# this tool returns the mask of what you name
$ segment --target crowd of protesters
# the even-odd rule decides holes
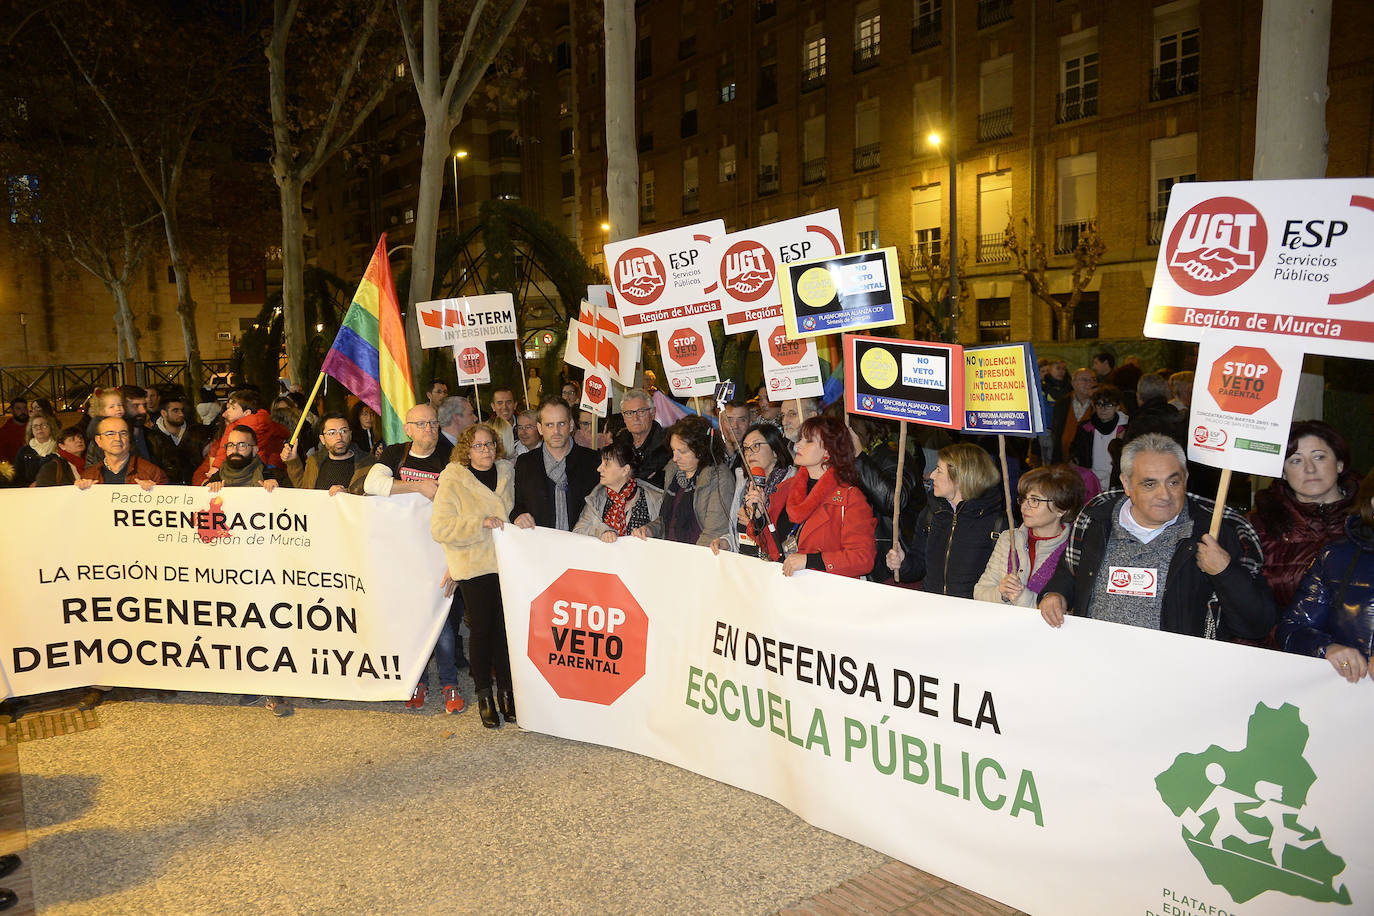
[[[1320,420],[1292,424],[1281,476],[1250,501],[1250,481],[1234,482],[1216,534],[1211,533],[1217,474],[1186,459],[1191,372],[1146,372],[1105,352],[1071,373],[1064,360],[1041,360],[1046,433],[1020,442],[999,466],[996,437],[955,435],[914,425],[907,455],[898,454],[896,426],[802,398],[773,404],[761,388],[754,398],[714,404],[700,417],[648,386],[623,391],[615,412],[603,422],[577,410],[578,384],[564,379],[535,404],[521,404],[514,389],[498,386],[482,406],[435,380],[405,418],[405,441],[386,444],[378,415],[365,405],[316,417],[300,395],[284,395],[269,404],[251,387],[232,391],[222,407],[209,398],[193,404],[180,390],[130,387],[97,391],[80,421],[65,425],[47,401],[14,400],[0,437],[0,469],[15,487],[107,484],[292,487],[385,498],[417,492],[433,503],[431,534],[444,550],[451,603],[433,658],[446,712],[463,712],[458,669],[470,667],[480,719],[490,729],[517,720],[492,529],[553,527],[613,543],[621,537],[658,538],[777,564],[784,577],[808,570],[1037,611],[1052,628],[1076,616],[1322,656],[1346,679],[1374,678],[1374,474],[1361,479],[1342,433]],[[243,697],[285,716],[293,710],[288,697]],[[425,706],[428,676],[415,685],[407,707]],[[104,688],[92,688],[82,705],[100,703]]]

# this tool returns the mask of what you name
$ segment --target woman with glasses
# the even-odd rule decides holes
[[[1093,389],[1091,397],[1093,409],[1075,437],[1071,449],[1072,461],[1080,467],[1090,469],[1097,478],[1104,491],[1112,489],[1115,484],[1112,479],[1112,470],[1114,461],[1112,444],[1124,435],[1129,418],[1122,410],[1123,400],[1120,390],[1111,385],[1101,385]]]
[[[741,439],[742,466],[736,473],[736,486],[730,512],[733,525],[729,536],[717,539],[713,544],[713,550],[728,549],[749,556],[768,556],[768,551],[761,548],[759,539],[771,539],[768,510],[779,487],[796,474],[788,444],[777,426],[767,423],[751,425]],[[772,553],[777,553],[776,544]]]
[[[1058,567],[1074,520],[1086,499],[1083,478],[1073,469],[1062,464],[1030,470],[1018,480],[1018,493],[1023,523],[1014,531],[1003,531],[973,592],[977,600],[1035,608],[1041,593]]]
[[[56,422],[51,416],[40,413],[31,413],[26,428],[26,444],[19,451],[15,460],[15,475],[14,486],[27,487],[36,480],[39,469],[46,459],[56,453],[58,447]]]
[[[887,554],[887,565],[903,583],[920,582],[923,591],[972,599],[975,585],[984,571],[999,533],[1007,528],[999,486],[1001,475],[989,455],[979,446],[968,443],[955,443],[939,450],[935,466],[928,476],[932,486],[927,505],[918,518],[912,542],[908,549],[896,544]]]
[[[834,417],[818,416],[806,419],[800,426],[794,457],[797,473],[780,484],[768,505],[770,526],[765,530],[751,524],[751,533],[757,539],[761,555],[782,560],[782,573],[788,577],[805,568],[858,579],[872,572],[876,550],[874,536],[876,521],[858,482],[852,436],[842,420]]]
[[[431,519],[432,537],[445,548],[449,576],[462,592],[470,634],[468,651],[481,722],[485,728],[496,728],[502,723],[497,711],[510,724],[516,721],[510,665],[492,529],[501,528],[514,505],[514,472],[512,463],[504,459],[504,449],[497,434],[486,424],[474,424],[460,433],[449,463],[440,476]]]
[[[729,507],[734,488],[734,480],[713,449],[712,429],[709,422],[698,416],[687,416],[672,425],[666,433],[672,457],[665,467],[665,489],[659,512],[650,523],[650,533],[653,537],[709,547],[717,538],[728,537],[730,528]]]
[[[631,535],[644,539],[650,533],[650,522],[659,515],[663,496],[662,489],[636,477],[639,461],[631,445],[623,439],[614,441],[600,449],[599,483],[588,496],[574,532],[598,538],[607,543],[613,543],[620,537]]]

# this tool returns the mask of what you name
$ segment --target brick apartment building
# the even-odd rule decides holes
[[[938,260],[949,253],[949,136],[956,144],[956,203],[962,283],[971,285],[977,303],[960,317],[962,341],[1052,340],[1053,316],[1010,268],[1002,237],[1009,220],[1026,218],[1054,253],[1050,277],[1056,292],[1067,291],[1071,251],[1084,224],[1095,219],[1108,250],[1077,315],[1077,338],[1139,336],[1170,189],[1178,181],[1246,179],[1252,170],[1262,4],[1252,0],[1094,1],[1086,0],[645,0],[637,4],[636,84],[641,234],[720,217],[731,231],[834,206],[839,209],[850,248],[894,246],[909,260],[920,247]],[[1329,177],[1371,174],[1371,107],[1374,103],[1374,3],[1335,0],[1329,66]],[[579,28],[570,67],[575,84],[578,242],[590,260],[598,259],[604,239],[604,62],[597,24]],[[954,44],[955,116],[949,124],[950,42]]]

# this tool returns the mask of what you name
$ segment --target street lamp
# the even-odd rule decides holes
[[[949,175],[948,188],[949,212],[949,237],[945,246],[945,254],[948,264],[948,300],[946,308],[946,316],[950,323],[948,334],[950,341],[957,340],[958,299],[957,252],[957,165],[954,138],[951,132],[947,158]],[[937,131],[932,131],[928,136],[928,141],[938,152],[942,149],[943,138]]]
[[[460,149],[454,152],[452,157],[455,192],[455,237],[458,235],[460,220],[458,170],[458,160],[468,157],[468,151]]]

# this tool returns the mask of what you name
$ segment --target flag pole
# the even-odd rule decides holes
[[[310,394],[306,400],[305,408],[302,410],[301,415],[288,441],[288,444],[295,446],[300,432],[305,422],[305,419],[325,377],[325,373],[322,370],[319,374]]]

